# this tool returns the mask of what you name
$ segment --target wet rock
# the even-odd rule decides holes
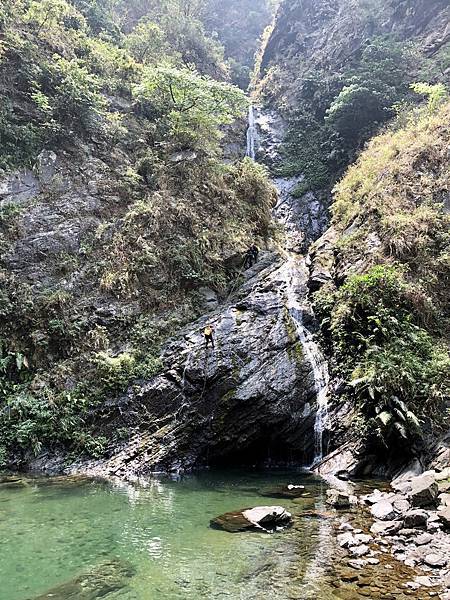
[[[404,528],[425,528],[427,524],[428,518],[428,514],[425,510],[417,509],[413,509],[409,511],[404,515]]]
[[[374,535],[378,535],[385,536],[392,535],[399,531],[402,527],[402,522],[398,521],[384,521],[386,522],[377,521],[371,526],[370,530]]]
[[[351,505],[351,495],[342,491],[335,489],[331,489],[326,492],[327,496],[326,503],[331,506],[335,508],[340,509],[349,508]]]
[[[447,506],[445,509],[439,511],[437,515],[439,519],[446,529],[450,529],[450,507]]]
[[[360,557],[364,556],[370,552],[370,549],[368,545],[363,544],[361,545],[349,547],[349,553],[356,557]]]
[[[448,559],[440,555],[441,554],[430,553],[425,556],[424,561],[428,566],[435,567],[444,567],[447,565]]]
[[[95,600],[106,596],[122,589],[127,585],[128,581],[134,574],[134,570],[130,563],[117,559],[111,559],[93,567],[81,575],[68,582],[55,587],[43,594],[38,596],[33,600]]]
[[[393,505],[389,502],[385,500],[381,500],[373,505],[371,508],[371,513],[373,517],[379,520],[386,521],[391,521],[395,519],[396,515]]]
[[[291,524],[292,520],[292,515],[282,507],[276,506],[264,506],[245,509],[238,511],[229,512],[212,519],[210,523],[211,527],[221,529],[232,533],[250,530],[262,530],[268,532],[274,531],[280,528],[284,528]]]
[[[289,484],[285,486],[280,486],[273,488],[265,490],[261,490],[259,493],[260,495],[265,497],[280,498],[290,499],[291,498],[298,498],[303,495],[305,490],[305,486],[301,485]]]
[[[408,497],[414,507],[426,507],[435,505],[438,493],[438,486],[434,476],[430,474],[423,474],[411,480],[410,484],[412,489],[408,493]]]

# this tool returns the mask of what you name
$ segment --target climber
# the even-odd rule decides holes
[[[257,262],[259,253],[259,248],[255,245],[257,244],[253,244],[247,251],[244,260],[244,269],[250,268],[251,267]]]
[[[253,263],[254,264],[256,264],[258,260],[259,254],[259,249],[257,245],[255,244],[253,244],[250,249],[251,253],[252,253]]]
[[[206,349],[207,349],[210,342],[212,347],[214,350],[214,340],[213,336],[214,330],[212,326],[213,325],[208,324],[205,328],[204,331],[205,345]]]

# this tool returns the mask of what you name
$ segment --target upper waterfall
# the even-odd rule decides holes
[[[256,136],[255,117],[253,104],[249,106],[248,115],[247,142],[247,146],[246,155],[255,160],[256,154],[256,149],[255,151],[256,143]]]

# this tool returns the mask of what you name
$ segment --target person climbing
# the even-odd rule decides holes
[[[206,349],[208,348],[209,344],[210,342],[212,347],[214,350],[214,339],[213,335],[214,331],[213,326],[209,324],[205,327],[204,331],[205,345]]]
[[[256,264],[258,260],[259,254],[259,249],[257,245],[255,244],[253,244],[250,249],[252,255],[253,263],[254,264]]]
[[[255,245],[257,244],[253,244],[247,251],[244,260],[244,269],[247,269],[251,267],[257,262],[259,253],[259,248]]]

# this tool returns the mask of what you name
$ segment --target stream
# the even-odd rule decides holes
[[[54,600],[97,598],[137,600],[220,598],[242,599],[259,598],[318,598],[327,599],[326,586],[319,577],[324,571],[321,565],[327,558],[324,543],[332,553],[333,536],[323,531],[322,520],[301,514],[322,507],[324,498],[324,483],[312,476],[300,472],[212,471],[182,477],[143,480],[132,484],[123,482],[111,483],[83,478],[24,478],[13,484],[0,484],[0,552],[1,600],[32,600],[50,592]],[[228,533],[210,528],[208,520],[227,511],[263,504],[281,504],[296,517],[293,528],[273,535],[261,533]],[[293,481],[305,486],[304,496],[293,501],[260,496],[260,492]],[[104,595],[103,562],[113,560],[130,571],[116,582],[115,589]],[[72,580],[87,570],[97,568],[94,590],[88,596],[73,595]]]

